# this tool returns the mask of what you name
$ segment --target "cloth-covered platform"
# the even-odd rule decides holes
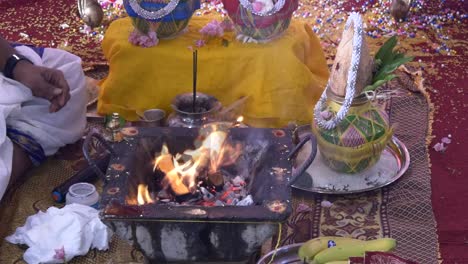
[[[312,118],[313,106],[320,96],[328,78],[328,70],[319,40],[308,26],[298,21],[293,20],[292,24],[283,37],[266,44],[242,44],[236,41],[233,32],[225,33],[224,38],[230,42],[223,46],[221,39],[211,39],[206,46],[198,48],[198,90],[216,97],[226,106],[244,96],[249,96],[243,114],[250,123],[265,126],[282,126],[291,121],[308,124]],[[202,37],[198,30],[215,18],[222,21],[222,17],[194,17],[189,24],[188,32],[174,39],[160,41],[158,46],[148,48],[136,47],[127,41],[133,27],[130,18],[119,19],[113,22],[107,31],[102,45],[104,53],[109,63],[110,71],[108,77],[102,81],[98,107],[98,113],[103,114],[118,112],[127,119],[132,120],[137,119],[136,111],[159,107],[171,113],[170,102],[177,94],[192,92],[192,52],[188,46],[195,47],[194,42]]]
[[[329,235],[350,236],[362,239],[371,239],[383,236],[394,237],[398,242],[397,255],[426,264],[438,263],[438,248],[434,217],[432,212],[431,199],[429,160],[426,140],[429,135],[430,106],[424,95],[419,93],[407,76],[395,84],[398,87],[406,87],[413,92],[404,93],[401,97],[392,99],[387,107],[390,111],[391,124],[397,124],[396,136],[404,142],[410,151],[411,163],[409,170],[399,181],[381,190],[357,195],[338,196],[314,194],[293,190],[293,213],[286,223],[282,225],[280,245],[284,245],[303,242],[313,237]],[[80,142],[61,150],[57,156],[30,173],[30,178],[19,188],[14,193],[10,193],[0,205],[0,239],[14,232],[15,228],[24,224],[25,219],[39,210],[45,210],[54,204],[50,194],[53,188],[82,168],[87,165],[81,154]],[[143,263],[141,252],[115,237],[111,243],[109,251],[105,252],[92,251],[86,256],[74,259],[70,263],[86,264],[117,263]],[[20,263],[25,249],[8,243],[0,243],[0,263],[10,264]],[[271,243],[264,245],[264,253],[275,247],[278,238],[274,237]]]

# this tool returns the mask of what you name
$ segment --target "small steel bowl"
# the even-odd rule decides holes
[[[164,118],[166,117],[166,113],[164,110],[158,109],[150,109],[141,113],[137,113],[140,117],[139,121],[132,122],[133,126],[146,127],[158,127],[163,126],[164,122]]]

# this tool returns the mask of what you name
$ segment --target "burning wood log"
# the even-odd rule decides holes
[[[353,25],[346,30],[344,30],[341,41],[337,49],[337,51],[330,77],[330,88],[336,95],[344,97],[346,93],[348,74],[350,68],[353,48],[357,43],[353,43],[354,31]],[[355,96],[359,95],[367,85],[371,84],[372,80],[374,66],[373,63],[373,59],[370,54],[368,46],[365,40],[365,34],[362,32],[362,40],[360,64],[357,73],[355,89],[356,88]]]
[[[222,189],[224,186],[224,177],[222,173],[218,171],[210,174],[208,174],[208,184],[212,186],[218,191],[222,190]]]

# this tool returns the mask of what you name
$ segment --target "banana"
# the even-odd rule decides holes
[[[357,239],[341,237],[331,236],[327,236],[325,237],[320,237],[310,240],[302,245],[299,249],[298,255],[301,260],[311,261],[317,253],[323,250],[328,248],[328,243],[331,239],[337,246],[344,246],[349,244],[360,243],[364,243],[364,241]]]
[[[334,261],[343,261],[347,260],[351,257],[364,257],[366,251],[381,251],[386,252],[390,251],[396,247],[396,240],[391,238],[382,238],[380,239],[372,240],[361,243],[356,243],[344,245],[341,246],[337,244],[337,246],[325,249],[316,254],[313,259],[311,263],[314,264],[323,264]]]

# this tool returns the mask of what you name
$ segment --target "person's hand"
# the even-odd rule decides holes
[[[44,98],[50,101],[51,104],[49,108],[49,112],[57,112],[65,105],[70,98],[70,89],[66,80],[63,74],[60,70],[37,66],[23,60],[19,62],[14,69],[13,74],[13,78],[19,82],[30,88],[34,96]]]

